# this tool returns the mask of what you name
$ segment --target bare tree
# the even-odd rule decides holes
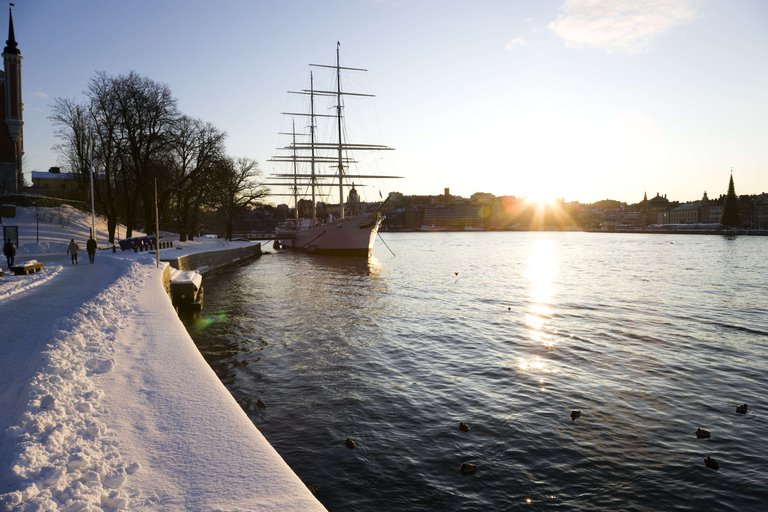
[[[90,135],[92,131],[86,107],[72,99],[57,98],[52,108],[53,112],[49,117],[56,127],[55,134],[61,142],[53,147],[60,153],[72,172],[78,174],[78,180],[81,190],[86,190],[85,185],[89,179],[88,171],[90,164],[88,149],[91,143]]]
[[[57,135],[62,142],[57,146],[73,171],[79,173],[82,190],[88,190],[90,169],[97,168],[100,172],[96,194],[100,210],[107,215],[110,239],[114,239],[115,228],[120,218],[126,225],[126,237],[130,237],[136,223],[149,232],[154,225],[154,189],[157,182],[159,209],[164,223],[174,220],[182,240],[193,237],[199,229],[203,211],[221,209],[227,217],[227,237],[231,238],[235,213],[250,206],[266,194],[266,189],[255,182],[259,174],[257,162],[246,158],[232,160],[225,155],[225,134],[211,124],[180,114],[169,87],[133,73],[112,77],[100,71],[89,83],[84,105],[68,99],[56,99],[51,117],[57,127]]]
[[[180,236],[182,241],[192,234],[191,217],[205,202],[205,196],[210,195],[209,188],[216,188],[214,169],[224,157],[225,150],[224,145],[225,134],[208,123],[185,116],[180,116],[174,125],[173,132],[165,152],[169,168],[168,183],[164,185],[160,200],[161,210],[166,210],[169,205],[173,206]],[[191,202],[190,198],[195,198],[195,203]]]
[[[135,204],[135,200],[129,201],[125,196],[131,188],[121,185],[131,178],[125,174],[128,170],[122,165],[124,149],[122,141],[116,100],[113,90],[111,77],[100,71],[90,82],[88,90],[89,104],[89,113],[94,141],[94,168],[99,174],[99,186],[96,187],[95,196],[107,218],[109,242],[114,243],[116,226],[118,222],[118,205],[123,202],[127,210],[133,210],[126,205]],[[124,216],[126,219],[135,217],[131,211],[126,211]]]
[[[269,192],[265,186],[259,184],[255,181],[261,174],[256,161],[248,158],[241,157],[234,160],[229,159],[226,166],[222,168],[223,172],[218,183],[220,207],[225,214],[226,224],[226,239],[231,240],[233,233],[234,216],[239,211],[255,204]]]
[[[128,165],[134,177],[134,184],[140,195],[143,212],[144,230],[151,231],[154,221],[153,195],[157,168],[156,162],[170,141],[170,132],[179,115],[175,100],[168,86],[132,72],[112,79],[112,84],[122,137],[127,157],[122,161]]]

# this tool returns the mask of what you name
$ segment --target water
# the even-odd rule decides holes
[[[768,501],[768,333],[767,238],[669,235],[561,233],[429,233],[425,234],[383,234],[395,257],[379,242],[371,262],[286,253],[267,255],[247,266],[207,279],[205,318],[189,329],[203,354],[264,435],[330,511],[515,510],[764,510]],[[719,472],[703,466],[707,454],[720,461]],[[463,462],[477,463],[477,472],[463,475],[459,469]],[[696,439],[698,426],[711,431],[712,439]],[[741,402],[750,405],[746,416],[734,412]],[[344,447],[347,437],[356,440],[356,449]],[[574,408],[583,412],[575,422],[569,416]],[[471,427],[466,433],[457,429],[461,420]]]

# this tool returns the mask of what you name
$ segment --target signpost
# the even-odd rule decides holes
[[[10,239],[18,249],[19,245],[19,241],[18,226],[13,226],[3,225],[3,244]]]

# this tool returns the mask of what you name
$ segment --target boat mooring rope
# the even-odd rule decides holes
[[[396,257],[396,255],[391,249],[381,235],[377,230],[377,234],[382,243],[383,243],[394,257]]]

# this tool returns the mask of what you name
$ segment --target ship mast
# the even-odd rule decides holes
[[[337,118],[338,140],[338,176],[339,196],[340,218],[345,219],[343,179],[343,150],[342,127],[342,110],[341,77],[341,73],[339,53],[340,49],[340,42],[337,41],[336,62],[337,86],[336,97],[337,95]]]
[[[292,137],[293,159],[294,178],[293,181],[294,211],[294,218],[298,226],[299,214],[298,191],[298,164],[296,144],[296,138],[295,121],[296,120],[292,119]]]
[[[278,149],[293,151],[293,157],[274,157],[269,161],[282,162],[291,161],[295,164],[293,174],[273,174],[272,177],[281,180],[294,180],[294,198],[298,200],[297,189],[300,183],[311,187],[312,212],[312,226],[317,225],[317,195],[316,188],[324,184],[333,185],[322,181],[326,178],[338,178],[340,219],[345,219],[344,196],[345,178],[401,178],[401,176],[345,174],[345,165],[358,162],[344,153],[359,151],[392,150],[388,146],[372,144],[344,142],[344,138],[342,97],[346,96],[373,97],[373,95],[353,92],[342,92],[341,83],[341,71],[368,71],[362,68],[344,67],[340,66],[340,42],[337,41],[336,64],[310,64],[310,67],[317,67],[335,70],[336,76],[336,87],[318,90],[314,88],[313,72],[310,72],[310,88],[299,91],[287,91],[292,94],[310,95],[310,112],[282,112],[286,115],[310,117],[310,142],[297,142],[294,134],[291,146]],[[317,118],[334,118],[336,122],[337,139],[322,143],[316,140]],[[335,113],[319,114],[315,112],[315,99],[316,95],[336,99]],[[336,173],[323,174],[318,172],[317,164],[327,164],[336,165]],[[311,163],[310,173],[297,173],[296,166],[298,162]],[[279,182],[274,185],[286,186]]]
[[[315,122],[314,99],[314,94],[313,75],[310,71],[310,153],[311,176],[310,178],[311,198],[312,204],[311,208],[312,216],[312,226],[315,226],[317,222],[316,199],[316,189],[315,150]]]

